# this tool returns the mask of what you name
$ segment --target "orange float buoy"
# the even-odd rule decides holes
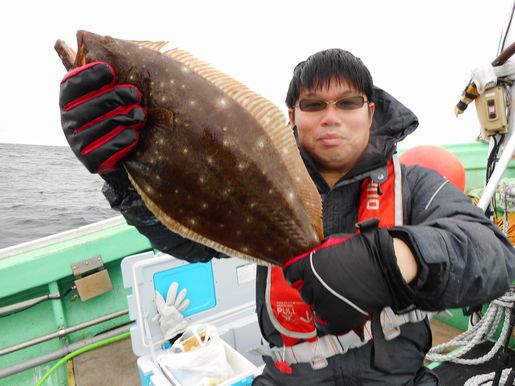
[[[464,167],[458,157],[448,150],[440,146],[430,145],[420,145],[409,149],[402,153],[399,157],[400,162],[406,166],[419,165],[436,171],[446,178],[455,185],[462,191],[465,191],[466,176]]]

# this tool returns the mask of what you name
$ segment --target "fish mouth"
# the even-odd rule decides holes
[[[63,64],[67,71],[69,71],[72,69],[86,64],[86,53],[87,53],[85,41],[87,35],[96,35],[87,31],[79,30],[76,35],[77,45],[77,53],[69,46],[63,40],[59,39],[55,42],[54,48],[57,52]]]
[[[89,46],[94,46],[94,43],[100,43],[103,47],[108,47],[114,43],[114,39],[110,36],[103,36],[87,31],[83,30],[79,30],[76,35],[77,41],[77,55],[75,60],[74,67],[82,66],[86,64],[92,60],[88,57],[89,50],[86,48]]]
[[[87,62],[86,56],[87,58],[86,39],[94,34],[84,30],[79,30],[76,35],[77,39],[77,49],[78,47],[76,59],[74,65],[76,67],[82,66],[88,63]]]

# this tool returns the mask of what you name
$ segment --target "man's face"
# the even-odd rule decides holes
[[[350,97],[363,96],[366,101],[366,97],[357,91],[345,81],[340,82],[332,81],[328,87],[324,86],[318,89],[310,90],[302,90],[295,107],[289,111],[290,122],[297,126],[300,143],[303,149],[311,154],[318,166],[321,173],[341,174],[340,177],[346,174],[354,165],[368,144],[369,134],[375,108],[372,102],[365,102],[362,107],[351,109],[341,109],[334,103],[327,104],[322,111],[304,111],[299,107],[299,103],[318,103],[319,101],[334,102]]]

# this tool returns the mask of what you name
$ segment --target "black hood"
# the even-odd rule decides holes
[[[345,179],[350,178],[385,165],[387,161],[396,151],[396,146],[398,142],[402,140],[416,129],[419,123],[417,118],[414,113],[392,96],[385,91],[374,86],[375,112],[370,135],[369,144],[354,166],[344,177]],[[301,154],[312,177],[315,177],[312,169],[316,169],[315,163],[309,154],[301,148]],[[295,135],[297,138],[297,133],[295,129]]]

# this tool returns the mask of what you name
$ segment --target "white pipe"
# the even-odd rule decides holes
[[[504,148],[503,152],[487,185],[481,197],[477,206],[485,212],[491,200],[494,195],[498,185],[510,161],[515,150],[515,136],[511,136],[508,142]]]

